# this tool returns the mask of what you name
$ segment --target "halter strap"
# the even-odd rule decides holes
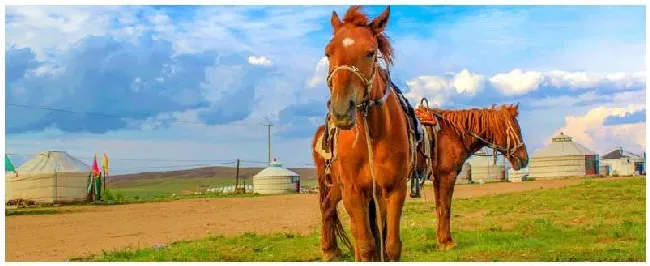
[[[356,66],[352,65],[339,65],[334,67],[328,74],[327,80],[327,84],[331,91],[333,86],[332,81],[335,74],[340,70],[346,70],[351,72],[361,80],[364,85],[364,97],[361,103],[357,104],[357,109],[360,109],[365,117],[368,113],[369,109],[374,106],[379,106],[386,102],[389,94],[392,89],[392,83],[390,80],[390,73],[387,66],[386,70],[386,84],[383,96],[381,98],[372,100],[370,98],[370,93],[373,87],[376,73],[382,70],[378,65],[377,56],[375,55],[373,67],[372,74],[370,78],[366,78]]]

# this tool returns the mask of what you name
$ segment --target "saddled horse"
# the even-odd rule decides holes
[[[418,148],[417,161],[415,176],[426,177],[433,180],[435,193],[436,211],[438,218],[438,229],[437,233],[439,248],[443,250],[450,249],[455,245],[451,237],[450,227],[451,201],[456,177],[462,168],[463,163],[475,152],[486,146],[491,147],[504,154],[516,170],[525,167],[529,161],[525,145],[522,139],[519,124],[516,118],[518,114],[518,106],[512,105],[505,105],[498,108],[455,110],[430,109],[437,119],[439,127],[423,122],[430,141],[421,142]],[[337,237],[349,248],[349,240],[341,233],[343,229],[340,223],[336,207],[341,198],[341,191],[337,185],[328,185],[329,180],[325,174],[325,161],[318,152],[319,142],[326,128],[324,124],[317,130],[312,144],[315,148],[313,155],[316,167],[320,193],[320,204],[322,216],[321,241],[324,260],[330,260],[341,254],[337,241]],[[424,145],[430,145],[431,159],[427,164],[428,157],[424,154]],[[334,177],[337,173],[333,171],[330,175]]]
[[[327,83],[330,90],[328,105],[327,127],[320,128],[316,134],[326,139],[328,156],[326,160],[316,150],[314,159],[320,173],[324,176],[330,171],[336,173],[330,182],[335,184],[338,195],[351,219],[351,229],[354,239],[355,261],[371,261],[382,260],[399,261],[401,256],[400,221],[403,206],[407,193],[407,180],[414,168],[416,146],[411,125],[418,119],[408,119],[401,93],[391,82],[388,67],[392,64],[393,50],[385,32],[389,17],[389,7],[371,21],[361,10],[359,6],[351,6],[341,21],[335,11],[330,18],[334,35],[324,51],[329,60],[329,72]],[[345,237],[340,221],[338,217],[327,220],[333,222],[323,227],[323,235],[334,235],[338,232]],[[340,250],[327,248],[325,258],[330,258],[340,254]],[[333,208],[327,208],[327,212],[336,213],[336,203]],[[385,62],[385,69],[380,66],[380,58]],[[328,186],[324,183],[318,186],[323,190]],[[331,195],[327,192],[320,195]]]
[[[435,193],[436,214],[438,218],[437,233],[437,240],[440,250],[448,250],[455,246],[450,230],[451,204],[456,178],[461,171],[463,163],[473,154],[484,147],[489,147],[503,154],[515,170],[523,169],[528,163],[528,155],[517,118],[518,114],[518,105],[510,105],[494,106],[490,108],[477,108],[458,110],[449,110],[434,108],[416,108],[420,120],[425,128],[426,134],[430,140],[420,143],[418,149],[415,179],[428,179],[432,181]],[[428,113],[431,119],[423,119],[419,114]],[[429,145],[430,154],[425,154],[425,145]],[[412,185],[418,185],[416,180]]]

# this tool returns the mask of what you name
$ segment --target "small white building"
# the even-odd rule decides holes
[[[272,164],[253,177],[253,187],[254,193],[263,194],[276,194],[295,193],[299,193],[300,189],[300,176],[296,173],[288,169],[282,167],[275,158]]]
[[[645,159],[640,156],[624,150],[622,147],[618,147],[618,148],[612,151],[601,157],[601,165],[606,163],[609,167],[609,176],[629,176],[645,174]]]

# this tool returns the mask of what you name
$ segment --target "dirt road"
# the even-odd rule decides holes
[[[64,261],[69,258],[80,257],[126,247],[150,247],[155,244],[167,244],[174,241],[202,238],[209,234],[231,235],[246,232],[266,233],[279,232],[310,233],[319,227],[320,215],[318,205],[318,196],[313,194],[296,194],[251,198],[194,199],[165,202],[93,207],[62,207],[63,209],[78,210],[74,212],[52,215],[18,215],[5,217],[6,261]],[[455,198],[469,198],[495,194],[516,192],[529,190],[557,188],[582,182],[582,180],[550,180],[515,183],[499,183],[482,185],[458,185],[455,190]],[[424,189],[427,202],[433,199],[433,191],[430,185]]]

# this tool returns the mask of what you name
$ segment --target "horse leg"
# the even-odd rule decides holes
[[[321,197],[321,212],[322,216],[321,235],[321,242],[323,254],[323,261],[331,261],[336,259],[342,255],[342,251],[338,246],[336,236],[337,230],[342,230],[342,226],[338,216],[337,205],[341,198],[341,191],[339,186],[336,184],[328,189],[326,196]]]
[[[355,252],[355,261],[361,261],[365,262],[373,259],[375,248],[374,240],[370,226],[369,217],[369,202],[361,191],[356,188],[351,188],[351,186],[346,186],[344,189],[343,203],[351,219],[351,230],[355,240],[354,246]]]
[[[438,245],[441,250],[445,251],[453,248],[455,244],[451,236],[450,228],[451,206],[455,183],[455,173],[444,173],[439,180],[439,189],[437,189],[439,196],[435,195],[439,203],[436,208],[438,216],[438,229],[437,233],[438,241]]]
[[[392,191],[388,198],[386,213],[386,243],[385,247],[388,260],[392,262],[400,261],[401,256],[402,244],[400,234],[400,223],[404,202],[406,198],[406,185],[404,182],[404,188],[398,188]]]

